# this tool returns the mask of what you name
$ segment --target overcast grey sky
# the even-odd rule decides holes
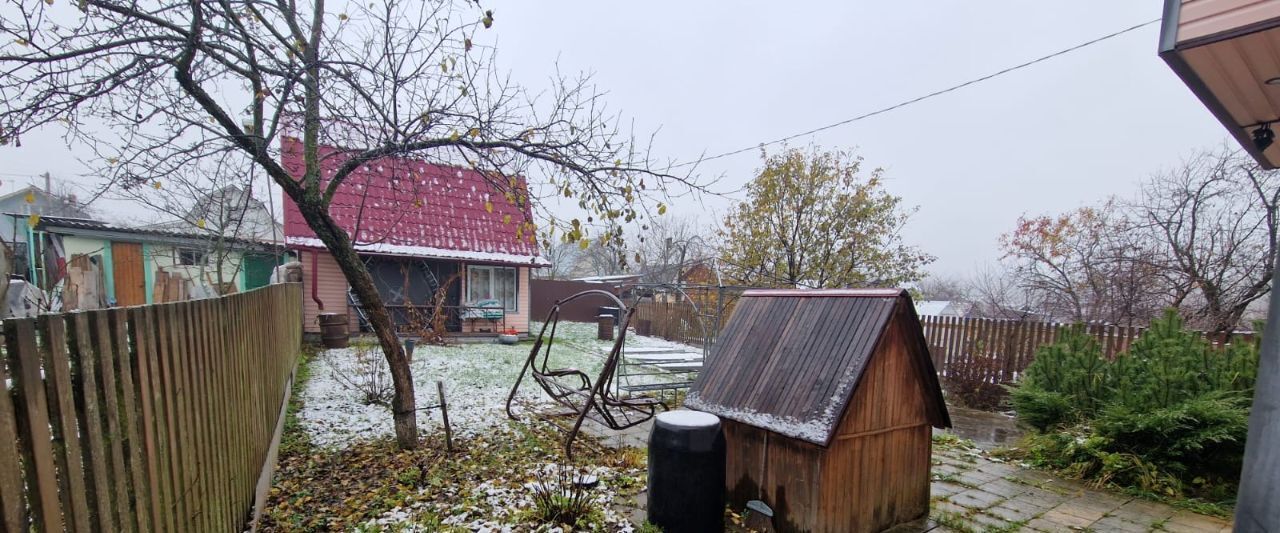
[[[533,87],[543,86],[557,64],[563,72],[591,71],[613,108],[634,119],[639,133],[661,128],[654,155],[682,160],[752,145],[861,114],[998,70],[1160,16],[1161,3],[1155,0],[1050,2],[1002,1],[796,2],[634,2],[498,0],[484,4],[493,9],[500,64],[517,80]],[[868,165],[885,167],[889,190],[920,209],[906,228],[906,239],[938,257],[931,272],[961,276],[998,257],[996,236],[1012,227],[1018,215],[1067,210],[1114,194],[1129,195],[1144,176],[1174,164],[1191,151],[1220,144],[1227,134],[1156,55],[1158,23],[1114,39],[947,95],[793,142],[857,148]],[[65,179],[85,171],[52,134],[23,138],[24,149],[0,148],[0,192],[45,170]],[[706,176],[724,176],[719,188],[733,191],[750,178],[760,162],[755,151],[706,163],[699,170]],[[683,202],[672,205],[671,212],[698,216],[708,225],[732,200],[708,197],[703,204]]]

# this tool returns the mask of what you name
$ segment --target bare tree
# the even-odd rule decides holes
[[[249,247],[251,241],[283,244],[283,235],[272,211],[254,193],[264,187],[255,180],[259,173],[252,161],[237,157],[222,157],[192,161],[189,167],[180,174],[173,174],[146,187],[120,187],[102,191],[106,196],[130,201],[145,206],[151,223],[145,226],[149,229],[176,232],[201,238],[204,259],[195,265],[199,283],[214,285],[219,291],[228,289],[223,284],[238,277],[246,262],[234,259]]]
[[[691,263],[704,260],[714,255],[714,250],[708,245],[703,228],[699,226],[695,217],[665,217],[650,221],[636,246],[636,257],[642,281],[649,283],[674,283],[679,281],[681,274]]]
[[[386,358],[395,389],[391,404],[399,446],[409,448],[418,445],[412,375],[384,304],[354,246],[359,240],[335,221],[329,210],[335,194],[358,169],[390,157],[411,157],[477,169],[514,205],[528,205],[529,191],[517,185],[516,175],[540,179],[540,187],[575,198],[591,218],[565,222],[565,237],[573,242],[588,238],[618,246],[623,240],[620,224],[646,217],[648,206],[675,184],[699,188],[689,177],[665,172],[618,122],[586,77],[557,76],[548,91],[525,91],[494,68],[493,49],[477,41],[494,23],[494,13],[464,0],[380,0],[347,4],[331,11],[324,0],[159,0],[147,4],[84,0],[77,4],[13,0],[0,14],[4,76],[0,78],[0,140],[14,144],[23,134],[45,126],[64,128],[71,143],[95,150],[110,188],[151,187],[205,159],[241,158],[263,173],[295,203],[310,228],[328,248],[363,305]],[[296,139],[302,153],[297,169],[280,163],[281,135]],[[531,219],[512,224],[517,238],[531,238],[535,230]],[[588,235],[587,223],[605,227],[598,235]]]
[[[1198,153],[1173,170],[1154,176],[1144,184],[1140,198],[1132,207],[1145,235],[1158,246],[1159,260],[1155,264],[1173,280],[1171,304],[1180,308],[1191,322],[1216,331],[1230,330],[1238,326],[1249,305],[1267,295],[1271,289],[1277,240],[1277,209],[1280,205],[1280,173],[1264,170],[1245,153],[1224,148]]]
[[[966,282],[965,292],[969,297],[971,314],[982,317],[1015,320],[1043,320],[1049,318],[1037,310],[1031,296],[1023,286],[1016,272],[1000,264],[996,264],[979,268]]]
[[[927,300],[954,301],[964,302],[969,300],[969,289],[964,280],[951,276],[930,275],[920,282],[918,289],[922,299]]]
[[[536,270],[536,276],[541,279],[556,280],[570,279],[574,277],[581,254],[580,246],[576,243],[554,242],[542,249],[542,254],[551,264],[551,266]]]
[[[1057,216],[1020,217],[1016,229],[999,239],[1006,258],[1015,260],[1017,265],[1014,276],[1039,310],[1071,321],[1099,321],[1113,323],[1144,323],[1168,305],[1168,281],[1152,263],[1155,253],[1150,242],[1135,231],[1135,225],[1118,201],[1111,200],[1097,207],[1085,207]]]
[[[574,274],[582,274],[586,276],[610,276],[624,274],[628,269],[625,249],[599,244],[592,244],[579,250],[578,260],[575,266]]]

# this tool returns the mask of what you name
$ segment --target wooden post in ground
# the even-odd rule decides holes
[[[451,429],[447,411],[447,404],[443,385],[442,381],[437,380],[437,387],[439,399],[439,405],[442,413],[442,417],[446,438],[446,448],[448,452],[453,452]]]

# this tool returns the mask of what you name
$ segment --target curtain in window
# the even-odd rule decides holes
[[[467,290],[469,302],[473,304],[478,301],[492,299],[500,301],[507,312],[517,312],[518,290],[517,269],[509,267],[479,266],[469,266],[468,271],[468,277]]]

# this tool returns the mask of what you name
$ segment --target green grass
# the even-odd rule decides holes
[[[304,402],[302,393],[312,373],[312,365],[318,350],[317,346],[309,344],[304,344],[300,353],[289,401],[280,447],[280,454],[290,454],[303,453],[311,448],[311,442],[306,432],[301,429],[297,412],[302,408]]]

